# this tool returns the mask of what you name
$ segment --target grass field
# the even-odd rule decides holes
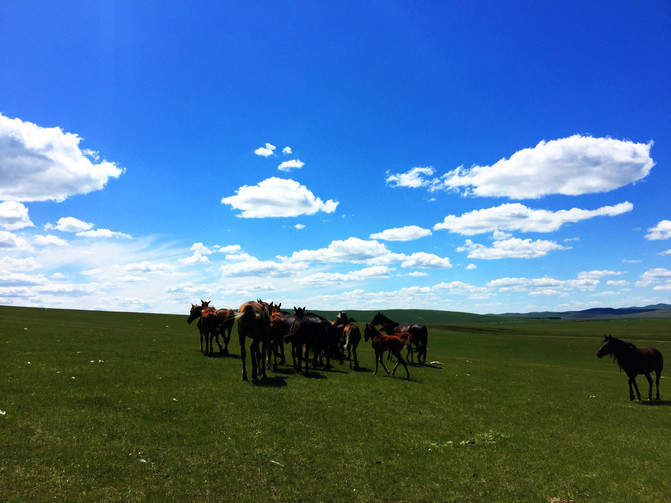
[[[242,382],[237,337],[232,340],[233,357],[202,357],[195,326],[187,325],[185,316],[47,310],[0,307],[0,502],[49,501],[376,501],[668,501],[671,496],[671,400],[670,379],[661,379],[662,402],[629,403],[626,378],[610,360],[595,358],[604,333],[629,340],[640,346],[655,345],[671,361],[671,319],[630,319],[587,321],[533,320],[447,315],[429,327],[429,361],[441,361],[442,365],[410,366],[411,382],[406,381],[402,369],[396,377],[372,374],[373,354],[369,344],[360,344],[361,372],[350,371],[347,365],[305,377],[286,366],[263,382]],[[639,387],[647,393],[647,381],[639,376]]]

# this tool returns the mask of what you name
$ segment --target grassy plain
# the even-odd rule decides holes
[[[361,372],[350,371],[347,365],[305,377],[284,366],[264,382],[243,382],[235,329],[231,358],[201,356],[196,328],[185,323],[187,316],[48,310],[0,307],[0,501],[350,501],[373,502],[400,501],[668,501],[671,494],[671,402],[629,403],[626,378],[610,360],[595,357],[604,333],[656,348],[671,356],[671,319],[575,321],[485,317],[447,313],[435,316],[429,330],[429,361],[441,361],[442,365],[410,366],[411,382],[405,381],[402,369],[396,377],[372,374],[373,354],[369,344],[360,344]],[[662,399],[671,398],[669,379],[661,380]],[[639,386],[647,391],[645,379],[639,376]],[[409,310],[402,321],[414,321]]]

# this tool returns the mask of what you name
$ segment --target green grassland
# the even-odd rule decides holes
[[[52,310],[0,307],[0,502],[48,501],[376,501],[668,501],[671,494],[671,384],[661,379],[662,402],[629,402],[626,378],[611,360],[595,358],[604,333],[623,338],[641,346],[652,345],[671,358],[671,319],[543,320],[410,311],[386,312],[393,320],[430,323],[428,361],[442,364],[410,366],[411,380],[406,382],[403,369],[394,377],[372,374],[373,354],[369,344],[360,343],[361,371],[351,371],[347,365],[305,377],[284,366],[263,381],[243,382],[235,328],[230,357],[201,356],[197,330],[183,316]],[[647,381],[639,376],[639,387],[647,393]],[[355,314],[360,322],[369,321],[364,312]]]

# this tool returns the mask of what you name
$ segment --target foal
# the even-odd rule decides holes
[[[385,366],[382,358],[384,351],[390,350],[397,359],[397,363],[391,372],[393,376],[400,363],[405,367],[408,381],[410,378],[409,371],[405,361],[401,354],[402,347],[407,347],[407,343],[396,336],[390,336],[382,334],[376,329],[374,325],[367,323],[364,330],[365,342],[372,338],[372,344],[375,354],[375,368],[374,375],[378,370],[378,363],[381,364],[385,371],[389,374],[388,370]]]

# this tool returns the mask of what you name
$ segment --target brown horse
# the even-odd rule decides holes
[[[397,363],[391,372],[393,376],[399,364],[403,364],[407,375],[407,379],[410,379],[409,371],[405,361],[401,354],[402,348],[407,346],[407,342],[402,341],[398,336],[390,336],[382,334],[371,324],[366,324],[364,331],[365,341],[372,340],[372,344],[375,354],[375,368],[374,375],[378,370],[378,363],[382,365],[387,374],[390,374],[382,359],[383,353],[388,350],[392,352],[397,359]]]
[[[417,362],[420,364],[425,364],[428,342],[428,331],[425,325],[417,324],[399,324],[379,312],[373,319],[371,322],[372,325],[382,325],[389,323],[393,326],[393,330],[395,333],[402,332],[408,332],[413,335],[411,342],[417,350]]]
[[[334,326],[341,342],[342,349],[348,353],[346,357],[349,362],[350,369],[359,370],[359,364],[356,350],[361,339],[361,334],[359,328],[354,322],[354,320],[349,318],[345,312],[339,312],[334,323]]]
[[[210,301],[202,301],[200,306],[193,304],[191,306],[190,314],[187,320],[189,324],[196,319],[198,319],[197,325],[200,333],[201,343],[201,352],[212,355],[213,351],[213,339],[215,339],[221,353],[225,355],[229,354],[228,349],[232,328],[235,320],[234,313],[231,309],[216,309],[210,305]],[[221,335],[224,342],[224,348],[219,341],[219,335]],[[203,350],[203,339],[205,342],[205,347]]]
[[[604,339],[600,348],[597,354],[598,358],[611,354],[619,366],[622,371],[623,369],[629,378],[628,382],[629,386],[630,400],[634,400],[634,395],[633,390],[635,389],[638,401],[641,397],[635,378],[638,374],[644,374],[649,382],[649,391],[648,400],[652,400],[652,393],[653,381],[650,375],[654,370],[656,377],[656,388],[657,390],[656,399],[660,401],[659,388],[659,384],[662,368],[663,370],[663,358],[660,352],[654,348],[645,348],[639,349],[634,345],[608,335]]]
[[[256,379],[257,375],[262,378],[266,377],[263,355],[267,353],[267,347],[270,335],[270,318],[267,307],[258,302],[250,301],[241,305],[236,316],[238,324],[238,331],[242,364],[242,379],[247,381],[245,339],[248,337],[253,340],[250,346],[250,353],[252,364],[252,379]]]
[[[392,323],[386,323],[381,326],[381,331],[389,335],[394,335],[400,338],[404,341],[407,341],[407,348],[406,361],[413,363],[414,359],[414,354],[412,346],[412,334],[408,332],[395,332],[394,327]],[[387,360],[391,362],[392,355],[389,351]]]

